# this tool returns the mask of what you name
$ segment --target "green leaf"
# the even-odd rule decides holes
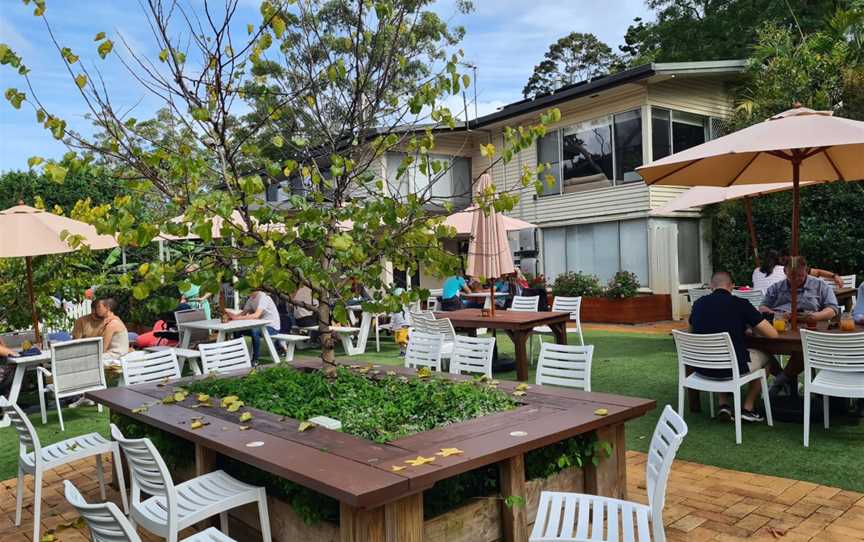
[[[167,49],[162,49],[164,50],[160,51],[159,56],[160,61],[165,62],[166,62],[169,54],[169,50]]]
[[[143,300],[147,298],[149,294],[149,289],[145,285],[141,284],[135,284],[132,289],[133,296],[138,300]]]
[[[251,35],[254,31],[254,27],[255,28],[253,24],[247,24],[247,33]]]
[[[61,55],[64,59],[64,60],[70,64],[73,64],[79,60],[79,57],[73,53],[72,53],[71,49],[67,47],[63,47],[61,50]]]
[[[28,159],[28,168],[32,168],[40,164],[45,160],[42,158],[37,156],[33,156]]]
[[[108,54],[113,50],[113,43],[110,39],[104,41],[98,46],[97,51],[101,59],[105,59]]]
[[[94,38],[94,42],[95,40],[97,42],[102,40],[106,37],[106,33],[104,32],[98,32]]]
[[[54,182],[61,183],[63,182],[65,178],[67,173],[67,169],[57,164],[53,163],[49,163],[44,166],[45,173],[49,175]]]
[[[23,102],[26,97],[26,95],[14,88],[10,88],[6,90],[4,95],[5,97],[15,109],[20,109]]]
[[[286,24],[284,20],[279,16],[275,16],[271,22],[271,27],[274,33],[277,38],[281,38],[284,33],[286,29]]]
[[[271,138],[271,143],[275,146],[279,148],[280,148],[284,145],[284,140],[281,136],[277,135]]]
[[[87,82],[87,76],[83,74],[80,74],[74,78],[77,86],[81,89],[82,89],[86,86]]]
[[[191,111],[192,116],[195,120],[204,121],[209,120],[210,116],[209,111],[205,108],[196,108]]]

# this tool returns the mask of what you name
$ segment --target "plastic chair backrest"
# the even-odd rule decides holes
[[[812,380],[810,369],[825,369],[840,372],[864,372],[864,332],[854,333],[829,333],[800,329],[805,367],[805,379]]]
[[[676,454],[688,431],[687,425],[684,421],[670,406],[666,405],[656,426],[650,443],[646,465],[646,485],[649,505],[651,512],[653,536],[654,540],[665,540],[662,513],[665,503],[666,488],[671,467]]]
[[[512,303],[508,310],[520,312],[538,312],[540,296],[521,296],[517,295],[513,296]]]
[[[455,339],[453,353],[450,362],[450,373],[459,375],[463,372],[486,375],[488,378],[492,378],[492,362],[495,343],[495,337],[477,337],[457,336]]]
[[[676,346],[679,363],[679,375],[685,375],[686,366],[705,369],[732,369],[733,380],[739,380],[740,374],[736,354],[729,335],[727,332],[711,334],[695,334],[673,329],[673,336]]]
[[[32,451],[34,452],[34,457],[37,462],[41,460],[41,445],[37,434],[29,419],[17,404],[10,403],[5,397],[0,396],[0,409],[8,418],[18,434],[19,446],[19,455],[23,456]]]
[[[121,361],[124,380],[127,386],[145,383],[161,381],[165,379],[173,380],[181,377],[179,365],[175,352],[172,348],[150,352],[146,352],[141,354],[124,356]]]
[[[410,335],[404,360],[405,367],[428,367],[440,371],[441,369],[441,355],[443,340],[442,335],[433,333],[425,333],[414,330]]]
[[[201,354],[202,370],[205,375],[213,372],[217,373],[247,368],[251,368],[251,359],[244,337],[217,343],[199,344],[198,348]]]
[[[423,324],[424,328],[422,331],[429,333],[438,334],[442,335],[442,339],[445,343],[456,341],[456,335],[455,330],[450,319],[446,318],[428,320]]]
[[[132,504],[140,502],[141,493],[152,496],[165,496],[169,513],[176,512],[176,492],[172,477],[160,454],[149,438],[134,439],[127,439],[115,424],[110,425],[112,438],[118,443],[127,461],[131,478]]]
[[[854,274],[850,275],[842,275],[840,278],[842,279],[844,288],[856,288],[856,282],[857,276]]]
[[[435,321],[435,315],[430,311],[416,311],[410,313],[410,324],[413,326],[421,326],[427,322]]]
[[[96,542],[140,542],[141,540],[134,527],[115,504],[111,502],[88,504],[78,490],[70,480],[64,480],[64,491],[66,499],[76,510],[88,526],[91,534],[91,541]]]
[[[692,288],[688,290],[688,295],[691,305],[691,306],[700,298],[707,295],[711,294],[713,290],[706,288]]]
[[[541,385],[549,384],[574,388],[586,391],[591,391],[591,372],[594,347],[590,345],[585,346],[571,345],[561,345],[553,343],[544,342],[541,347],[536,374],[536,384]]]
[[[175,319],[179,328],[182,333],[185,330],[180,329],[179,324],[190,322],[201,321],[206,319],[206,312],[202,309],[189,309],[174,312]],[[210,333],[207,329],[189,329],[190,337],[189,348],[195,348],[199,343],[209,342]]]
[[[753,306],[757,308],[761,305],[764,298],[764,293],[762,290],[755,289],[743,291],[739,290],[734,290],[733,293],[734,296],[748,300]]]
[[[554,298],[552,310],[554,312],[567,312],[571,313],[571,320],[576,321],[580,321],[581,305],[582,297],[573,297],[557,296]]]
[[[102,358],[103,348],[102,337],[81,339],[51,344],[51,370],[55,393],[66,395],[93,390],[107,388]]]

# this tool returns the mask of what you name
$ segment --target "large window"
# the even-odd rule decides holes
[[[716,130],[712,130],[712,118],[700,115],[678,111],[652,107],[651,111],[652,121],[652,159],[657,160],[674,153],[679,152],[703,143],[716,136]]]
[[[440,155],[429,155],[430,163],[435,160],[443,164],[442,173],[436,174],[430,171],[427,175],[422,173],[416,161],[408,168],[402,176],[398,178],[398,170],[405,156],[401,153],[387,153],[387,180],[390,192],[398,195],[406,196],[410,193],[423,194],[429,189],[433,202],[441,204],[448,200],[458,207],[463,207],[470,204],[471,196],[471,162],[469,158]]]
[[[539,163],[549,163],[552,167],[551,173],[556,181],[553,186],[544,185],[543,195],[555,195],[604,186],[641,180],[634,168],[642,164],[642,131],[641,110],[637,109],[582,122],[565,128],[551,131],[537,142],[537,158]]]
[[[565,271],[577,271],[595,275],[602,281],[608,281],[617,271],[624,270],[634,272],[639,278],[641,284],[648,284],[648,255],[647,220],[617,221],[543,229],[543,257],[545,274],[552,279]]]
[[[699,231],[699,222],[696,218],[692,220],[678,220],[678,244],[677,248],[678,256],[678,266],[679,284],[701,284],[701,247]]]

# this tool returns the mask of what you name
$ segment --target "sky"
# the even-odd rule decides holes
[[[634,17],[651,18],[643,0],[473,0],[475,10],[467,15],[457,14],[454,0],[438,0],[432,8],[453,25],[465,26],[466,34],[461,46],[465,53],[464,62],[477,66],[477,112],[482,116],[521,98],[521,90],[550,44],[571,32],[592,32],[616,50]],[[159,53],[137,0],[48,0],[46,13],[59,43],[74,50],[89,69],[98,67],[111,94],[114,105],[140,119],[149,117],[158,106],[127,71],[115,53],[102,62],[96,54],[95,34],[104,30],[115,43],[115,51],[123,51],[120,35],[136,53],[155,60]],[[70,128],[88,133],[87,109],[50,39],[40,18],[32,16],[33,6],[25,6],[18,0],[0,0],[0,40],[19,54],[30,69],[33,86],[46,109],[67,121]],[[0,104],[0,171],[27,169],[27,159],[34,155],[58,159],[67,149],[36,122],[34,110],[25,104],[17,111],[4,98]],[[241,28],[247,23],[259,23],[258,0],[241,0],[236,19]],[[14,87],[30,95],[24,79],[7,66],[0,66],[0,90]],[[211,0],[211,5],[221,6],[221,0]],[[202,0],[183,0],[198,5]],[[450,108],[462,107],[460,100]]]

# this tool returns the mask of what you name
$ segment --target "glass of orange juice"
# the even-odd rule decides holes
[[[852,332],[850,331],[855,331],[855,324],[853,319],[851,313],[845,313],[841,316],[840,323],[840,329],[845,332],[847,331]]]
[[[786,315],[782,313],[775,313],[773,321],[773,326],[775,330],[781,333],[786,331]]]

